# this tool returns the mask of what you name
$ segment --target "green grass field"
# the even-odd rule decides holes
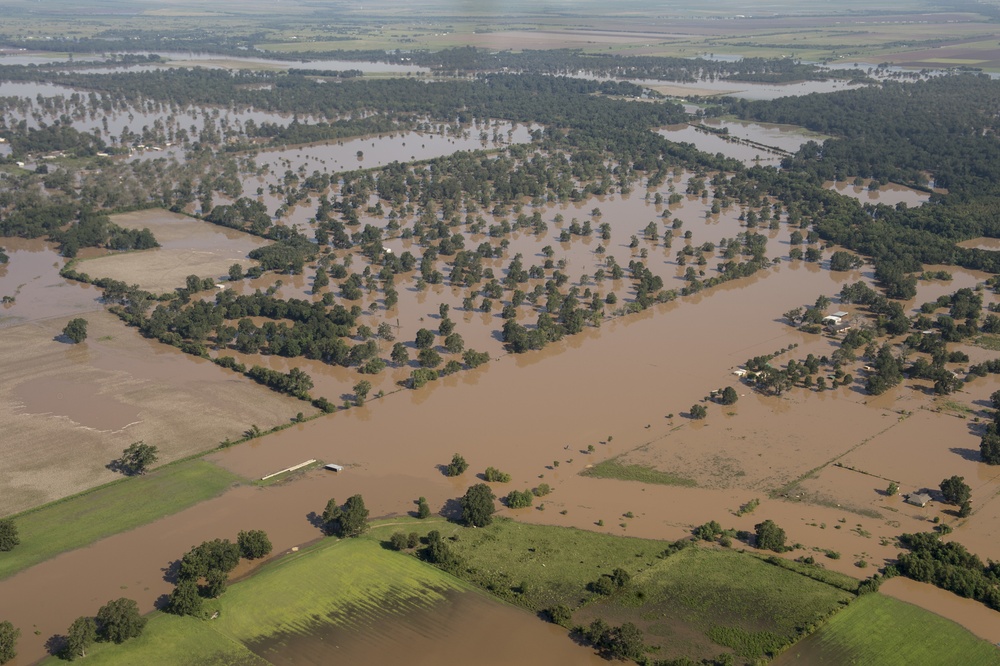
[[[965,666],[1000,666],[1000,650],[986,641],[979,639],[958,624],[918,607],[880,594],[871,594],[860,598],[833,618],[815,634],[791,648],[776,661],[778,665],[797,664],[871,664],[881,666],[928,666],[958,664]]]
[[[623,464],[616,457],[597,464],[581,472],[582,476],[633,481],[644,483],[693,487],[697,485],[694,480],[671,473],[661,471],[649,466],[634,464]]]
[[[392,614],[430,607],[445,598],[445,593],[469,591],[468,585],[411,557],[387,551],[372,539],[327,540],[268,564],[251,578],[235,584],[218,600],[205,603],[207,611],[219,610],[219,618],[211,620],[154,613],[142,636],[120,645],[98,643],[88,655],[86,664],[115,665],[148,664],[214,666],[261,666],[270,662],[248,650],[245,644],[279,634],[306,634],[324,623],[347,628],[370,626]],[[55,657],[44,663],[60,663]]]
[[[242,479],[211,463],[200,460],[189,460],[158,469],[144,476],[126,479],[14,516],[21,544],[9,552],[0,554],[0,579],[4,578],[63,552],[85,546],[108,536],[146,524],[218,495]]]
[[[587,584],[619,566],[635,575],[656,563],[659,555],[671,544],[666,542],[601,534],[576,529],[524,524],[509,520],[497,520],[488,528],[469,530],[452,525],[432,527],[440,530],[444,536],[455,534],[459,539],[451,544],[451,549],[461,560],[464,572],[461,576],[503,599],[534,610],[541,610],[557,604],[577,607],[594,596],[585,589]]]
[[[444,592],[470,590],[460,581],[411,557],[388,551],[370,539],[352,539],[341,541],[326,539],[316,546],[284,557],[266,567],[247,581],[233,586],[222,598],[221,617],[213,622],[217,630],[239,641],[253,641],[278,633],[308,633],[321,621],[348,627],[367,625],[389,613],[428,607],[444,599]]]
[[[630,620],[648,632],[647,643],[657,645],[669,656],[711,657],[729,646],[745,659],[754,660],[796,640],[803,628],[816,625],[854,598],[852,594],[749,555],[735,551],[699,548],[687,548],[662,560],[633,578],[630,588],[588,607],[583,615],[587,618],[599,615],[614,625]],[[701,641],[702,654],[692,653],[698,641],[690,641],[676,653],[678,636],[695,636],[699,634],[715,643]],[[661,643],[652,636],[663,637]]]

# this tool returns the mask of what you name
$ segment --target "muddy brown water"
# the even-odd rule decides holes
[[[309,634],[278,635],[248,646],[252,651],[276,665],[339,663],[403,663],[429,666],[444,663],[473,663],[488,666],[505,666],[509,664],[566,664],[596,665],[608,663],[590,648],[576,643],[569,638],[565,629],[543,622],[527,611],[506,605],[477,592],[446,592],[444,600],[427,607],[395,614],[390,606],[380,618],[363,618],[349,626],[322,624]]]
[[[99,289],[91,286],[69,281],[60,276],[59,272],[66,261],[56,251],[54,245],[39,239],[0,238],[0,247],[4,248],[9,258],[8,264],[0,265],[0,296],[11,297],[14,301],[0,305],[0,328],[64,315],[89,312],[101,309]]]
[[[854,198],[863,203],[882,204],[893,206],[903,203],[910,207],[920,206],[929,200],[930,195],[924,192],[893,183],[881,186],[876,190],[869,190],[871,179],[865,179],[863,186],[855,186],[852,178],[844,181],[835,182],[829,181],[823,184],[825,188]]]

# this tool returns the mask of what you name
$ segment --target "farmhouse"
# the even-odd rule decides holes
[[[924,507],[927,503],[931,501],[931,496],[926,493],[911,493],[906,497],[905,502],[912,505],[920,507]]]
[[[844,311],[838,311],[826,316],[822,319],[822,323],[827,326],[836,327],[841,325],[845,317],[847,317],[848,313]]]

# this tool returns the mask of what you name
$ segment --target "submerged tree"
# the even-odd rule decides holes
[[[760,523],[755,526],[756,540],[757,549],[768,549],[777,552],[781,552],[784,550],[786,537],[784,530],[777,526],[772,520],[768,519]]]
[[[462,519],[467,525],[475,527],[485,527],[491,523],[495,510],[494,501],[495,497],[489,486],[483,482],[470,487],[460,501],[462,508]]]
[[[87,339],[87,327],[88,323],[86,319],[80,318],[75,318],[70,320],[64,328],[62,333],[75,344],[82,342]]]

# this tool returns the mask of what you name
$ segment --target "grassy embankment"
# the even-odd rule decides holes
[[[81,494],[14,516],[21,544],[11,551],[0,555],[0,580],[63,552],[82,547],[104,538],[151,522],[218,495],[242,479],[226,470],[206,461],[195,459],[164,466],[143,476],[120,480]]]
[[[958,624],[910,604],[877,593],[859,599],[833,618],[813,635],[791,649],[779,660],[778,664],[878,664],[882,666],[910,666],[914,664],[938,664],[961,663],[968,666],[995,666],[1000,664],[1000,650],[970,633]]]
[[[380,545],[395,531],[425,533],[438,528],[461,563],[454,571],[499,597],[537,611],[561,603],[572,607],[576,625],[600,617],[611,624],[633,621],[642,628],[653,658],[716,656],[728,645],[744,658],[798,636],[800,628],[819,623],[855,596],[843,590],[775,566],[750,553],[690,547],[661,558],[669,543],[592,533],[574,529],[520,524],[506,519],[484,529],[466,529],[440,519],[399,519],[378,524],[363,538],[340,541],[331,538],[267,564],[253,577],[233,585],[219,600],[206,602],[205,616],[219,610],[219,618],[207,620],[154,613],[143,635],[122,645],[100,644],[89,653],[88,663],[116,665],[138,663],[182,664],[195,654],[202,664],[261,666],[270,662],[247,647],[265,640],[312,633],[326,625],[360,631],[396,614],[431,608],[449,593],[471,591],[470,585],[412,557],[388,551]],[[829,634],[833,663],[840,663],[845,650],[874,650],[898,640],[910,645],[911,663],[945,663],[939,659],[953,654],[987,655],[993,648],[952,623],[915,607],[871,594],[856,601],[795,651]],[[632,574],[632,584],[608,598],[585,590],[588,583],[619,566]],[[882,630],[870,631],[878,622],[890,622]],[[895,663],[866,658],[863,663]],[[999,661],[980,660],[967,663],[995,664]],[[872,606],[882,614],[871,617]]]

